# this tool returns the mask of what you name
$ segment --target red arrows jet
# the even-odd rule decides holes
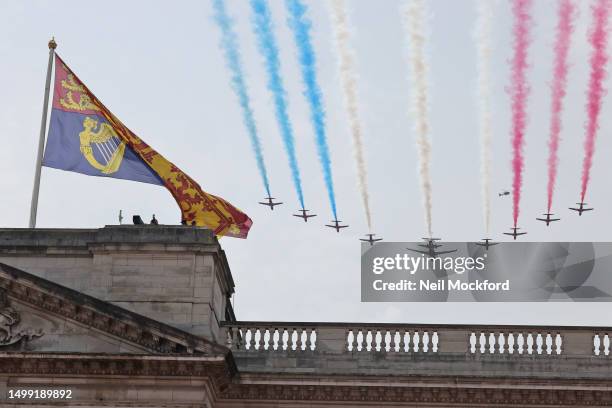
[[[588,203],[581,202],[579,203],[575,203],[579,205],[579,208],[574,208],[570,207],[569,209],[576,211],[580,214],[578,215],[581,216],[583,212],[593,210],[593,208],[584,208],[584,206]]]
[[[439,255],[457,252],[457,249],[444,251],[437,251],[436,249],[442,246],[442,244],[437,244],[436,241],[440,241],[440,238],[422,238],[427,244],[417,244],[421,247],[426,248],[426,250],[419,250],[417,249],[405,248],[411,251],[427,255],[430,257],[435,258],[439,256]]]
[[[482,246],[486,249],[484,250],[488,250],[490,246],[496,245],[499,243],[495,243],[491,242],[493,240],[489,238],[485,238],[485,239],[480,240],[485,242],[479,242],[475,244],[477,245]]]
[[[377,234],[368,233],[370,234],[364,234],[369,238],[364,239],[360,239],[360,241],[367,242],[369,242],[371,246],[374,245],[375,242],[383,240],[382,238],[378,238],[376,239],[372,237]]]
[[[552,213],[544,213],[543,215],[547,216],[545,217],[547,218],[536,218],[536,220],[542,221],[546,223],[547,226],[549,226],[550,222],[558,221],[561,219],[559,218],[552,218],[550,217],[554,214]]]
[[[334,220],[332,220],[333,225],[327,224],[325,226],[335,229],[339,234],[341,228],[346,228],[349,226],[347,225],[341,225],[338,223],[342,222],[336,219]]]
[[[274,206],[284,204],[281,202],[273,202],[274,198],[272,197],[265,197],[264,199],[268,201],[266,202],[260,202],[258,203],[265,206],[269,206],[273,212]]]
[[[300,209],[302,210],[298,210],[303,213],[301,214],[293,214],[293,216],[298,217],[304,219],[305,222],[307,222],[308,218],[314,217],[317,215],[315,214],[308,215],[305,213],[309,211],[310,210]]]
[[[528,234],[526,232],[522,232],[520,233],[516,231],[521,228],[517,227],[511,227],[513,228],[509,228],[514,231],[511,233],[503,233],[503,234],[511,236],[513,236],[514,240],[516,240],[517,236],[522,235]]]

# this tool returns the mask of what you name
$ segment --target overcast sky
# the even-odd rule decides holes
[[[254,222],[248,240],[222,239],[236,283],[235,309],[240,320],[343,321],[466,323],[612,324],[604,304],[438,304],[360,303],[359,238],[367,231],[358,188],[349,130],[340,88],[328,4],[323,1],[308,1],[325,107],[339,217],[351,226],[338,234],[322,225],[332,219],[302,88],[295,46],[287,26],[284,2],[272,1],[274,29],[280,44],[282,71],[287,90],[307,208],[319,215],[306,224],[290,215],[299,208],[251,25],[248,1],[228,0],[228,10],[235,20],[251,98],[264,149],[273,195],[286,203],[273,211],[256,203],[265,196],[219,44],[220,33],[213,20],[210,1],[105,1],[102,8],[85,1],[3,1],[0,6],[0,87],[2,94],[0,105],[1,227],[27,227],[42,103],[49,37],[56,36],[59,54],[105,105],[138,135],[199,182],[206,191],[220,195],[248,213]],[[529,49],[531,93],[528,108],[525,179],[520,222],[530,241],[611,241],[609,156],[612,152],[612,117],[607,97],[604,102],[591,183],[586,201],[597,209],[580,217],[566,209],[579,199],[589,49],[586,32],[590,22],[589,1],[578,1],[580,11],[570,51],[571,67],[562,138],[558,184],[553,209],[563,220],[548,228],[534,219],[545,211],[547,146],[556,1],[534,1],[533,46]],[[375,233],[391,241],[413,241],[426,233],[416,163],[415,135],[409,111],[411,92],[407,60],[407,42],[401,19],[402,1],[349,0],[355,50]],[[429,16],[427,43],[430,72],[432,140],[433,232],[450,242],[483,239],[476,95],[475,4],[472,0],[426,0]],[[154,212],[161,223],[177,224],[181,215],[170,193],[158,186],[43,169],[38,221],[39,227],[90,228],[116,223],[120,208],[128,218],[139,213],[147,221]],[[508,83],[512,20],[508,1],[495,1],[493,43],[492,238],[500,240],[512,221],[510,197],[498,198],[497,192],[511,187]]]

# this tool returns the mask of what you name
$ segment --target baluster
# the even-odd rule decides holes
[[[287,335],[285,345],[285,350],[288,351],[292,351],[293,341],[293,334],[292,330],[286,327],[282,329],[286,334]]]
[[[354,328],[350,330],[352,332],[353,336],[351,344],[351,350],[354,354],[355,353],[358,351],[358,339],[357,339],[359,332],[359,330]]]
[[[270,332],[270,328],[266,327],[265,327],[261,329],[261,349],[266,351],[270,350],[270,336],[271,338]]]
[[[492,342],[491,347],[493,355],[494,354],[499,354],[501,353],[501,349],[500,338],[501,333],[496,334],[493,330],[491,333],[492,337]]]
[[[431,353],[431,337],[428,331],[423,331],[422,341],[423,347],[422,352],[427,353]]]
[[[398,329],[399,337],[398,352],[403,353],[405,352],[405,345],[406,347],[405,339],[405,335],[406,331],[403,329]]]
[[[547,332],[546,337],[546,353],[547,355],[551,355],[552,353],[552,337],[550,332]]]
[[[311,328],[309,333],[307,328],[306,330],[305,328],[306,334],[305,351],[310,351],[312,350],[312,346],[313,344],[312,339],[314,331],[314,328]]]
[[[535,342],[537,353],[538,355],[542,354],[543,348],[543,340],[541,334],[542,333],[537,333],[535,340]]]
[[[294,336],[293,336],[295,333],[295,328],[290,328],[292,329],[287,329],[288,334],[289,332],[289,336],[287,339],[287,351],[292,351],[295,349],[296,345],[296,341]]]
[[[482,343],[482,347],[481,348],[482,354],[484,354],[488,353],[490,348],[489,337],[487,332],[482,332],[481,339]]]
[[[303,347],[303,339],[304,329],[302,328],[298,328],[296,329],[297,335],[297,340],[296,347],[296,351],[302,351]]]
[[[594,334],[593,343],[593,354],[599,356],[600,354],[600,341],[599,334],[597,333]]]
[[[479,336],[478,334],[477,337],[477,353],[482,354],[484,354],[485,348],[485,340],[486,340],[485,336],[483,332],[480,332]]]
[[[431,338],[432,351],[433,353],[437,353],[438,352],[439,342],[439,336],[437,331],[434,331]]]
[[[607,332],[604,335],[604,355],[606,356],[610,355],[610,344],[611,346],[610,338]]]
[[[558,355],[560,355],[562,352],[562,348],[563,340],[561,334],[558,332],[555,337],[556,353]]]
[[[471,332],[468,338],[468,349],[469,353],[474,354],[476,353],[476,347],[477,341],[476,336],[474,332]]]
[[[254,337],[255,343],[255,350],[261,350],[262,348],[263,341],[262,336],[262,329],[260,328],[256,328],[258,329],[255,329]]]
[[[363,328],[359,329],[360,334],[360,338],[358,347],[360,352],[367,352],[368,341],[367,338],[368,333],[367,329]]]
[[[414,335],[415,333],[409,330],[407,330],[406,333],[406,339],[407,343],[406,344],[406,348],[408,353],[413,353],[415,348],[414,337]]]
[[[504,331],[500,331],[499,338],[500,342],[499,349],[499,353],[503,355],[504,354],[508,354],[508,333]]]
[[[354,336],[351,328],[346,328],[344,334],[344,351],[349,352],[351,352],[352,346],[352,339]]]
[[[246,338],[245,340],[245,345],[249,344],[248,345],[248,349],[250,351],[254,351],[255,337],[255,329],[253,328],[249,328],[247,327],[245,331],[248,336],[248,343]]]
[[[511,332],[506,330],[505,335],[505,343],[504,352],[507,354],[511,354],[513,351],[514,343],[514,339]]]
[[[417,329],[415,331],[415,352],[423,353],[423,335],[421,330]]]
[[[261,327],[257,329],[257,333],[256,334],[257,336],[255,340],[256,340],[256,349],[260,351],[264,349],[264,340],[265,328],[261,328]]]
[[[390,352],[397,352],[398,344],[396,338],[398,335],[398,329],[391,329],[390,331],[391,335],[390,340]]]
[[[527,338],[527,348],[528,354],[535,354],[535,350],[533,346],[534,344],[534,337],[532,333],[528,333]]]
[[[377,348],[378,351],[385,352],[386,350],[386,341],[385,334],[384,330],[377,329],[376,331],[377,333],[377,337],[380,336],[380,340],[379,345]]]
[[[486,350],[488,354],[490,354],[494,353],[495,343],[495,337],[493,332],[490,332],[486,337],[486,338],[488,341],[488,346]]]
[[[282,340],[280,337],[280,333],[277,327],[272,328],[271,339],[271,344],[274,352],[275,351],[281,351],[282,349]]]

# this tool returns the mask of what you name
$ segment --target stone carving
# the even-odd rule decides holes
[[[21,321],[20,315],[17,311],[10,307],[8,297],[5,291],[0,288],[0,348],[16,345],[20,343],[24,345],[33,339],[40,337],[44,334],[42,330],[35,330],[31,328],[23,328],[19,330],[16,330],[16,326],[18,326]]]

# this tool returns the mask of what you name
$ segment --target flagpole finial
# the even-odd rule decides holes
[[[57,42],[56,44],[55,40],[53,36],[52,38],[49,42],[48,45],[49,49],[54,49],[52,50],[56,49],[57,45]]]

